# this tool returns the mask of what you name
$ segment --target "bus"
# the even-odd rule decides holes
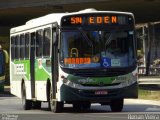
[[[89,109],[92,103],[98,103],[102,105],[110,105],[111,110],[114,112],[122,111],[124,103],[124,98],[137,98],[137,66],[136,49],[135,26],[135,22],[133,13],[113,11],[99,11],[92,9],[87,9],[76,12],[68,13],[55,13],[30,20],[21,26],[11,28],[10,33],[10,50],[11,54],[10,59],[10,75],[11,93],[21,98],[23,107],[26,110],[34,108],[41,108],[41,102],[48,102],[49,109],[54,112],[62,112],[65,104],[72,104],[74,109]]]
[[[9,59],[8,56],[8,52],[2,48],[2,45],[0,45],[0,92],[4,92],[4,85],[5,79],[6,75],[5,77],[6,73],[5,75],[6,71],[5,73],[6,69],[6,64],[7,64]]]

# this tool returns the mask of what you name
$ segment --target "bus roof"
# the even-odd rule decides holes
[[[98,11],[95,9],[91,8],[89,9],[85,9],[77,12],[67,13],[55,13],[49,14],[44,16],[29,20],[30,21],[27,21],[25,25],[20,26],[12,28],[11,28],[10,32],[11,34],[22,31],[37,27],[42,26],[48,24],[50,24],[55,22],[59,23],[57,24],[60,25],[61,18],[64,16],[77,14],[92,13],[111,13],[124,14],[133,16],[133,14],[129,12],[125,12],[113,11]]]

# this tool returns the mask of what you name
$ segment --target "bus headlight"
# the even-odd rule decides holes
[[[73,82],[69,80],[65,77],[62,78],[61,76],[63,83],[64,84],[72,88],[80,88],[81,86],[81,85]]]
[[[132,75],[130,78],[121,83],[121,84],[123,87],[132,85],[133,84],[137,81],[137,76]]]

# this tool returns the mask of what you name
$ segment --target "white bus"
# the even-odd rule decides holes
[[[73,109],[89,109],[92,103],[99,103],[103,105],[110,105],[112,111],[116,112],[118,111],[122,111],[124,98],[137,98],[137,73],[135,27],[135,22],[133,14],[126,12],[104,11],[99,11],[91,9],[87,9],[78,12],[68,13],[60,13],[50,14],[39,18],[33,19],[27,22],[24,25],[13,28],[10,31],[11,44],[10,50],[11,54],[10,61],[10,75],[11,93],[21,98],[22,98],[23,107],[24,109],[41,108],[41,102],[48,102],[49,108],[54,112],[60,112],[63,110],[64,104],[73,104]]]

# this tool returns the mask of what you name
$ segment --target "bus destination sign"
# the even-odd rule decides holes
[[[62,26],[67,26],[82,25],[126,25],[132,23],[133,20],[131,16],[113,15],[107,15],[98,14],[94,15],[81,15],[67,16],[63,17],[61,22]]]
[[[119,21],[116,20],[118,19],[117,16],[106,16],[102,17],[100,16],[96,16],[94,17],[88,17],[87,22],[84,18],[83,20],[83,17],[72,17],[70,18],[71,24],[83,24],[84,22],[84,21],[88,23],[89,24],[107,24],[112,23],[110,24],[115,24]]]

